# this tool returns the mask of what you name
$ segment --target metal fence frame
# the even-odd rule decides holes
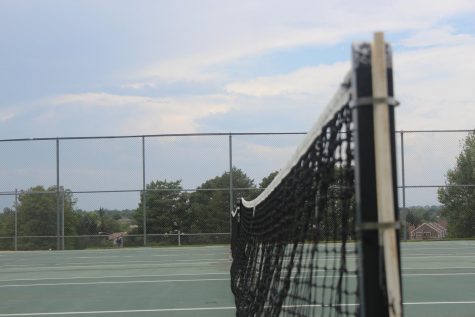
[[[56,191],[50,194],[56,194],[56,205],[57,223],[56,236],[47,236],[51,238],[55,237],[57,241],[57,250],[64,250],[64,240],[71,236],[65,236],[64,232],[64,194],[61,188],[60,151],[61,145],[61,141],[72,140],[127,139],[141,139],[142,188],[123,190],[103,190],[81,191],[71,191],[72,194],[87,193],[105,193],[112,192],[116,193],[125,192],[136,192],[141,194],[146,203],[145,196],[149,191],[146,187],[146,177],[147,173],[146,164],[146,140],[154,138],[181,137],[203,136],[207,137],[228,136],[228,158],[230,179],[228,188],[214,188],[208,189],[186,188],[180,191],[210,190],[229,191],[230,196],[229,203],[229,211],[232,212],[235,204],[233,194],[233,190],[249,190],[252,188],[233,188],[233,136],[251,136],[260,135],[264,136],[281,135],[305,135],[305,132],[267,132],[251,133],[245,132],[239,133],[229,132],[227,133],[199,133],[132,135],[112,136],[66,137],[46,138],[28,138],[6,139],[0,140],[0,143],[11,142],[55,141],[56,159]],[[400,130],[395,132],[396,136],[399,141],[399,145],[401,168],[400,174],[401,178],[398,188],[401,190],[402,198],[400,209],[406,209],[406,189],[411,188],[437,188],[451,186],[446,184],[430,185],[406,185],[405,156],[404,136],[408,134],[421,133],[469,133],[475,130]],[[153,236],[147,233],[147,211],[145,202],[142,206],[143,210],[143,244],[147,247],[147,236]],[[10,191],[0,192],[0,195],[15,195],[14,207],[16,209],[18,202],[18,196],[21,192],[16,189]],[[17,226],[17,213],[15,210],[15,233],[14,237],[0,237],[1,238],[14,238],[14,249],[17,250],[18,237]],[[475,187],[475,183],[468,185],[451,185],[454,186]],[[180,244],[180,234],[177,235],[178,244]],[[403,232],[403,238],[407,237],[407,232]],[[32,191],[27,193],[34,194]]]

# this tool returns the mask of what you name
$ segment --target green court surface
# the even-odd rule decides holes
[[[235,316],[234,303],[230,287],[230,258],[228,245],[203,247],[155,248],[71,251],[0,252],[0,316],[141,316]],[[475,241],[443,241],[435,242],[402,243],[403,284],[405,316],[464,317],[475,316]]]

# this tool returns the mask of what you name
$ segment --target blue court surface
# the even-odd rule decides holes
[[[0,252],[0,317],[13,316],[182,316],[235,316],[234,301],[230,288],[230,257],[229,246],[210,246],[204,247],[154,248],[65,251]],[[430,242],[402,243],[403,288],[405,316],[466,317],[475,315],[475,241],[442,241]]]

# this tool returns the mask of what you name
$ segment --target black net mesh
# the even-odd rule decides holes
[[[352,122],[351,108],[346,103],[323,128],[320,134],[296,164],[267,197],[255,207],[247,208],[242,202],[233,218],[232,254],[232,290],[235,296],[237,316],[353,316],[358,314],[358,304],[355,234],[355,197]]]

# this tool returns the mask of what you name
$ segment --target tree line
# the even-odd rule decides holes
[[[230,198],[229,187],[230,175],[228,171],[223,174],[205,181],[193,192],[184,191],[180,180],[156,180],[146,185],[145,195],[140,194],[138,206],[135,210],[112,211],[101,208],[91,211],[85,211],[77,208],[77,199],[70,190],[62,188],[37,186],[18,192],[16,207],[6,207],[0,215],[0,249],[12,249],[12,239],[6,238],[15,236],[15,220],[17,224],[17,235],[20,239],[21,249],[55,249],[58,226],[58,208],[64,216],[64,236],[98,236],[118,232],[127,232],[131,235],[139,235],[144,233],[144,213],[146,218],[146,234],[192,233],[228,233],[230,229]],[[234,167],[232,171],[233,187],[237,189],[233,191],[233,198],[242,197],[252,199],[260,193],[259,188],[266,187],[278,172],[272,172],[258,184],[239,168]],[[81,249],[101,242],[109,244],[102,239],[90,240],[65,238],[65,248]]]
[[[220,175],[208,180],[199,186],[192,193],[184,191],[180,180],[173,181],[161,180],[153,181],[146,186],[146,194],[141,196],[139,205],[134,214],[134,218],[138,226],[136,232],[143,233],[143,210],[146,210],[146,232],[152,234],[172,233],[178,231],[186,233],[224,233],[229,232],[230,220],[230,194],[229,189],[230,175],[228,171]],[[234,167],[232,172],[233,188],[237,188],[233,192],[234,198],[241,197],[251,199],[257,196],[260,191],[251,178],[240,169]],[[258,186],[266,186],[266,178]]]

